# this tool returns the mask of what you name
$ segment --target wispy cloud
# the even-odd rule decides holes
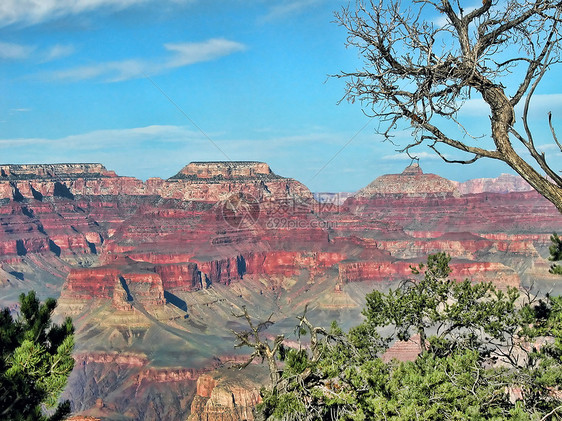
[[[536,94],[531,98],[529,113],[530,116],[540,116],[545,117],[549,111],[553,111],[555,109],[560,109],[562,106],[562,94]],[[480,98],[468,99],[463,105],[459,113],[462,116],[487,117],[490,113],[490,109],[483,99]],[[523,102],[520,102],[516,108],[517,117],[520,118],[522,113]]]
[[[101,77],[108,81],[121,81],[141,76],[144,69],[149,68],[149,63],[138,60],[124,60],[122,61],[106,62],[93,65],[83,66],[52,72],[47,75],[49,79],[73,82],[87,79],[91,79]]]
[[[560,149],[560,147],[554,143],[550,143],[552,144],[541,145],[537,146],[539,147],[541,151],[548,152],[555,152],[559,153],[562,152]]]
[[[31,46],[13,43],[1,42],[0,40],[0,60],[20,60],[28,58],[32,54],[36,47]]]
[[[294,14],[299,13],[306,9],[319,4],[325,2],[325,0],[285,0],[279,4],[272,6],[267,14],[263,17],[263,21],[268,21],[272,20],[286,17]]]
[[[412,150],[411,155],[425,161],[432,160],[442,160],[437,154],[428,152],[413,152]],[[382,156],[381,160],[390,161],[401,161],[406,162],[412,159],[405,153],[396,153],[398,154],[388,155]],[[451,157],[445,154],[444,155],[446,158],[451,159]]]
[[[7,148],[14,148],[22,146],[49,147],[63,148],[68,151],[90,151],[103,150],[109,147],[118,148],[131,145],[137,143],[158,139],[158,141],[163,143],[178,142],[193,140],[204,140],[200,134],[182,126],[160,125],[151,125],[151,126],[123,129],[117,129],[97,130],[81,134],[72,135],[56,139],[40,138],[24,138],[0,139],[0,146]]]
[[[131,59],[98,63],[93,65],[83,66],[52,72],[46,76],[50,79],[55,80],[72,81],[99,78],[107,82],[116,82],[141,77],[147,74],[153,75],[172,69],[202,62],[214,60],[234,53],[243,51],[247,48],[244,44],[221,38],[216,38],[196,43],[176,43],[164,44],[164,48],[168,53],[168,57],[150,60],[138,59]]]
[[[3,161],[15,163],[91,162],[100,162],[121,175],[132,175],[142,178],[158,176],[169,177],[191,161],[217,160],[223,158],[205,136],[188,126],[162,125],[150,125],[150,126],[119,129],[104,129],[57,138],[30,137],[26,138],[0,138],[0,147]],[[219,140],[219,134],[214,133],[207,134],[231,154],[233,159],[247,159],[244,143],[234,140]],[[254,142],[250,147],[257,152]]]
[[[66,57],[72,55],[75,51],[75,47],[72,45],[68,45],[56,44],[48,49],[44,54],[43,62],[44,61],[46,62],[55,60]]]
[[[34,24],[54,18],[88,12],[98,9],[104,9],[123,10],[138,5],[150,3],[157,3],[157,0],[3,0],[0,3],[0,26],[21,22],[28,24]],[[179,3],[187,3],[194,0],[158,0],[158,3],[168,2]]]
[[[181,67],[199,62],[210,61],[233,53],[243,51],[247,48],[245,45],[237,42],[221,38],[217,38],[197,43],[171,43],[163,45],[167,50],[173,52],[174,56],[169,59],[163,66],[167,68]]]

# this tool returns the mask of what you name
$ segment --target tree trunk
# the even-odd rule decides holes
[[[516,153],[511,143],[509,135],[509,129],[514,124],[515,114],[513,108],[503,90],[495,86],[490,86],[492,83],[483,83],[479,86],[485,86],[479,89],[485,102],[490,106],[492,114],[491,119],[492,138],[498,150],[502,155],[502,159],[534,188],[538,192],[555,205],[558,210],[562,213],[562,188],[550,181],[539,173]]]

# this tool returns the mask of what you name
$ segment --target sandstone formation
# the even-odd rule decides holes
[[[266,380],[265,371],[252,366],[246,372],[241,373],[237,370],[230,370],[224,369],[201,375],[198,379],[196,395],[191,406],[191,414],[187,420],[192,421],[232,421],[245,420],[250,421],[254,420],[252,410],[261,400],[259,392],[261,386]]]
[[[276,179],[283,178],[274,174],[266,163],[251,161],[219,161],[215,162],[192,162],[185,167],[171,179],[205,179],[209,181],[220,179],[250,179],[254,178],[271,179]]]
[[[524,179],[519,176],[508,174],[502,174],[496,178],[486,178],[474,179],[461,183],[457,183],[459,191],[462,195],[483,193],[487,192],[496,193],[522,192],[534,190]]]
[[[281,177],[273,173],[267,164],[259,162],[232,162],[191,163],[174,176],[166,180],[151,178],[144,183],[140,180],[130,177],[120,177],[100,164],[66,164],[4,165],[0,166],[0,199],[12,199],[17,202],[26,199],[42,200],[47,197],[59,197],[71,200],[78,195],[100,196],[107,195],[156,196],[175,199],[214,202],[227,199],[231,194],[241,192],[261,200],[270,197],[302,197],[311,198],[312,194],[305,186],[293,179]]]
[[[442,196],[459,196],[460,194],[454,183],[446,179],[434,174],[424,174],[418,164],[412,164],[405,169],[401,174],[384,175],[379,177],[367,186],[358,192],[354,197],[367,198],[376,196],[393,195],[416,197],[431,195]]]
[[[376,287],[381,289],[412,276],[410,267],[426,259],[428,254],[444,251],[452,255],[452,278],[491,281],[503,288],[538,281],[551,285],[546,258],[551,231],[562,231],[562,217],[550,203],[509,177],[458,184],[410,165],[402,174],[382,176],[345,202],[330,195],[317,195],[318,202],[302,183],[274,174],[265,162],[232,162],[190,163],[169,180],[123,178],[97,164],[0,165],[0,304],[12,305],[20,292],[35,288],[42,297],[59,296],[59,315],[73,315],[76,327],[77,364],[65,396],[71,399],[74,411],[90,417],[155,420],[176,419],[207,420],[251,419],[251,408],[259,399],[259,383],[242,374],[239,378],[220,368],[226,358],[235,359],[231,329],[244,329],[244,323],[233,316],[245,305],[256,319],[276,318],[271,335],[292,330],[295,316],[308,305],[319,324],[337,318],[343,327],[356,323],[366,293]],[[397,353],[407,354],[408,344],[396,344]]]
[[[420,336],[418,334],[411,336],[408,340],[404,341],[397,340],[390,347],[381,357],[383,361],[387,362],[393,359],[404,362],[409,361],[415,361],[418,356],[422,351]]]

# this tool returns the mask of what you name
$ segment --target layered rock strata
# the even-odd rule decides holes
[[[380,195],[387,195],[389,194],[416,197],[431,195],[440,196],[459,196],[460,194],[455,183],[434,174],[424,174],[422,170],[418,164],[412,164],[405,169],[401,174],[393,174],[380,176],[367,186],[359,191],[355,196],[361,198],[368,198]]]
[[[101,418],[121,416],[137,419],[185,419],[190,411],[193,420],[251,419],[251,407],[260,399],[253,384],[239,378],[234,383],[226,372],[204,374],[219,364],[220,356],[232,352],[232,330],[245,327],[234,315],[244,306],[254,311],[256,318],[267,318],[273,311],[280,325],[278,333],[295,324],[293,318],[308,304],[321,319],[328,314],[348,327],[356,322],[366,292],[411,277],[410,266],[425,260],[428,254],[444,250],[452,256],[452,278],[491,281],[502,287],[515,286],[538,277],[549,268],[544,259],[551,231],[562,231],[562,218],[553,206],[534,192],[499,192],[518,187],[509,180],[475,182],[466,188],[410,165],[402,174],[382,176],[344,203],[318,196],[323,203],[315,202],[307,188],[295,180],[275,175],[266,163],[253,162],[193,162],[168,180],[150,179],[145,182],[128,177],[120,177],[98,164],[0,165],[0,279],[5,297],[16,299],[20,290],[43,289],[56,296],[61,291],[59,313],[74,315],[80,356],[68,394],[77,412]]]
[[[273,173],[266,163],[258,162],[233,162],[191,163],[174,176],[168,179],[151,178],[144,183],[140,180],[130,177],[121,177],[99,164],[0,165],[0,199],[7,198],[19,201],[26,199],[42,200],[47,197],[59,197],[72,200],[76,196],[126,195],[141,196],[159,196],[165,198],[214,202],[227,199],[231,194],[241,192],[261,200],[270,197],[312,197],[310,191],[303,185],[294,179],[281,177]]]
[[[233,369],[228,372],[224,369],[201,375],[198,379],[196,394],[191,406],[191,414],[187,420],[192,421],[232,421],[245,420],[250,421],[254,420],[253,409],[261,400],[259,392],[261,385],[265,380],[264,371],[254,367],[249,367],[247,373],[236,373]]]

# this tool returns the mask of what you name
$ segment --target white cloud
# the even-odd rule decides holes
[[[562,108],[562,94],[558,93],[554,93],[552,94],[536,94],[531,98],[529,113],[530,116],[541,116],[545,117],[549,111]],[[474,98],[466,101],[460,109],[459,115],[465,116],[487,117],[490,113],[490,106],[481,98]],[[523,99],[516,108],[516,114],[519,119],[521,116],[522,110],[524,103]]]
[[[485,116],[489,115],[490,111],[489,107],[482,98],[476,99],[470,99],[465,102],[460,110],[459,114],[463,115],[476,116]]]
[[[48,49],[44,54],[44,61],[50,61],[65,57],[72,55],[75,51],[74,46],[68,45],[56,44]]]
[[[556,152],[560,153],[561,152],[560,147],[553,142],[554,143],[543,145],[541,145],[537,146],[537,148],[546,153],[551,152]]]
[[[44,49],[39,49],[35,46],[13,43],[9,43],[0,41],[0,60],[12,60],[39,59],[44,62],[55,60],[64,57],[68,56],[74,53],[75,49],[72,45],[67,45],[57,44]]]
[[[413,152],[412,150],[411,155],[425,161],[430,160],[442,160],[436,153],[424,152]],[[396,153],[398,154],[388,155],[382,156],[381,160],[390,161],[408,161],[412,159],[405,153]],[[451,157],[444,153],[445,158],[452,159]]]
[[[116,82],[141,77],[147,74],[151,75],[160,73],[167,70],[202,62],[214,60],[224,56],[246,50],[246,45],[230,40],[217,38],[195,43],[181,43],[165,44],[164,48],[171,53],[168,58],[150,60],[132,59],[99,63],[94,65],[82,66],[50,73],[47,75],[49,79],[71,81],[100,78],[108,82]]]
[[[0,139],[0,148],[4,162],[19,163],[27,162],[38,163],[69,162],[99,162],[121,175],[132,175],[142,178],[157,176],[168,177],[174,174],[190,161],[201,160],[223,160],[228,159],[203,134],[187,126],[164,125],[152,125],[144,127],[96,130],[53,139],[43,138],[11,138]],[[243,151],[235,141],[216,141],[224,151]],[[219,136],[215,133],[207,133],[212,139]],[[244,155],[237,159],[245,159]]]
[[[105,78],[108,81],[120,81],[142,76],[143,72],[150,67],[148,63],[137,60],[126,60],[122,61],[106,62],[88,66],[82,66],[54,72],[50,74],[51,79],[70,81],[70,82],[101,77]]]
[[[2,0],[0,3],[0,25],[6,25],[18,22],[23,22],[29,24],[34,24],[54,18],[70,15],[74,15],[99,9],[107,9],[122,10],[134,6],[152,2],[156,3],[156,0]],[[187,2],[192,0],[164,0],[176,3],[181,2]],[[162,4],[162,0],[158,1]]]
[[[181,67],[199,62],[210,61],[220,57],[245,50],[246,46],[240,43],[221,38],[217,38],[197,43],[172,43],[163,45],[167,50],[175,53],[174,57],[170,58],[164,67],[167,68]]]
[[[530,102],[529,114],[535,116],[543,118],[546,123],[546,118],[549,111],[559,110],[562,106],[562,93],[554,93],[552,94],[538,94],[533,96]],[[524,104],[523,100],[516,109],[519,117],[522,113],[522,109]],[[555,77],[554,73],[552,76]]]
[[[284,1],[280,4],[274,5],[266,15],[264,16],[263,21],[269,21],[275,19],[281,18],[297,13],[299,13],[306,9],[310,7],[321,3],[326,0],[287,0],[289,1]]]
[[[91,132],[63,137],[58,139],[38,138],[26,138],[0,139],[0,146],[7,148],[14,148],[22,146],[52,147],[63,148],[69,151],[86,150],[90,151],[107,149],[109,147],[121,147],[139,142],[148,141],[156,139],[160,142],[167,143],[194,140],[203,140],[203,136],[198,133],[181,126],[159,125],[152,125],[144,127],[124,129],[118,129],[96,130]]]
[[[32,53],[35,49],[35,47],[20,44],[3,42],[0,41],[0,60],[19,60],[28,58]]]

